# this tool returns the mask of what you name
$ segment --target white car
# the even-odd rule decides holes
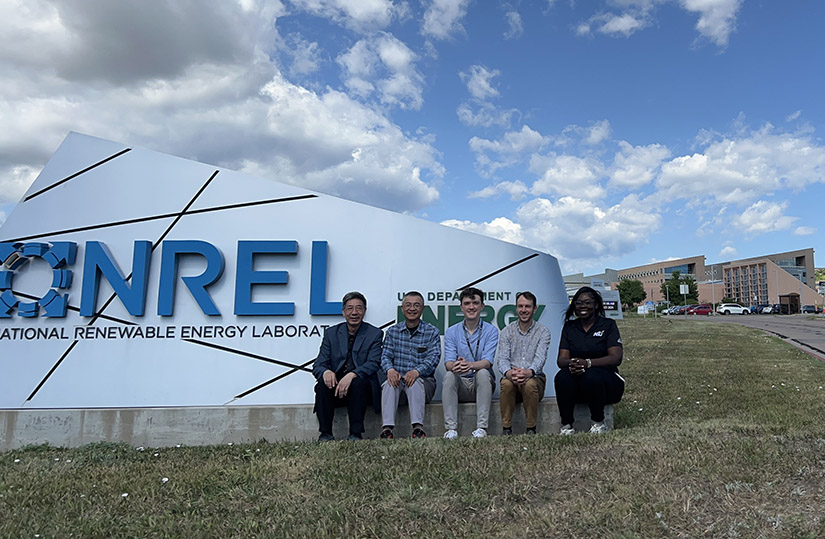
[[[747,308],[735,303],[724,303],[718,305],[716,311],[720,314],[726,315],[731,314],[738,314],[742,315],[746,314],[750,314],[750,310]]]

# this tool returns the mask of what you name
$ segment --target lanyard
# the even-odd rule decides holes
[[[464,332],[465,340],[473,361],[477,361],[476,356],[477,358],[480,343],[483,323],[483,320],[479,320],[479,325],[477,329],[478,333],[478,336],[476,340],[476,346],[475,353],[473,352],[468,335],[468,331],[465,325],[462,322],[462,327]]]

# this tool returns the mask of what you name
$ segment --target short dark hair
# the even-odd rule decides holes
[[[479,296],[481,303],[484,303],[484,293],[480,289],[473,287],[469,287],[462,290],[459,297],[460,304],[466,298],[471,298],[475,296]]]
[[[524,297],[532,301],[533,307],[537,307],[537,299],[535,295],[531,292],[529,291],[524,291],[522,292],[518,292],[516,295],[516,300],[517,302],[520,297]]]
[[[579,289],[574,295],[566,312],[565,320],[572,320],[575,316],[575,304],[579,297],[586,294],[591,296],[595,303],[594,309],[596,316],[606,317],[605,313],[603,301],[601,294],[593,288],[586,286]]]
[[[367,306],[367,301],[364,295],[357,291],[347,292],[343,297],[342,302],[342,307],[346,305],[348,301],[355,299],[359,299],[363,303],[365,310]]]
[[[403,300],[410,296],[416,296],[421,298],[423,304],[424,302],[424,297],[420,292],[416,291],[412,290],[414,291],[409,291],[403,294],[402,301],[403,303]]]

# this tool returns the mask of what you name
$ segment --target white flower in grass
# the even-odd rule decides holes
[[[166,477],[164,477],[161,479],[161,483],[164,484],[168,482],[170,480]]]
[[[143,446],[139,447],[136,448],[137,451],[141,451],[141,452],[145,450]]]
[[[700,403],[700,401],[696,401],[696,404],[699,405]]]
[[[19,463],[20,461],[20,459],[18,458],[14,460],[15,463]]]
[[[677,397],[677,399],[675,400],[680,401],[681,399],[681,397]]]
[[[234,444],[231,442],[230,442],[226,445],[231,446]]]
[[[260,452],[260,451],[259,447],[257,450],[256,448],[256,452]]]
[[[179,448],[181,447],[181,444],[176,444],[176,447]]]
[[[59,458],[55,458],[54,460],[55,462],[59,462],[60,459]]]
[[[523,450],[526,451],[529,449],[525,446],[523,446]]]
[[[154,453],[153,455],[154,457],[158,457],[159,455],[159,453]]]
[[[122,496],[121,497],[125,499],[126,498],[130,495],[128,493],[124,493],[120,495]]]

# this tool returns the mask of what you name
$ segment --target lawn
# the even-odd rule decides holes
[[[623,401],[615,407],[615,430],[604,435],[494,437],[448,441],[442,439],[315,443],[284,443],[154,449],[112,444],[94,444],[73,450],[41,446],[0,453],[0,537],[200,537],[391,537],[406,536],[435,537],[820,537],[825,536],[825,423],[825,364],[775,338],[735,324],[636,318],[620,322],[626,357],[621,370],[629,385]]]

